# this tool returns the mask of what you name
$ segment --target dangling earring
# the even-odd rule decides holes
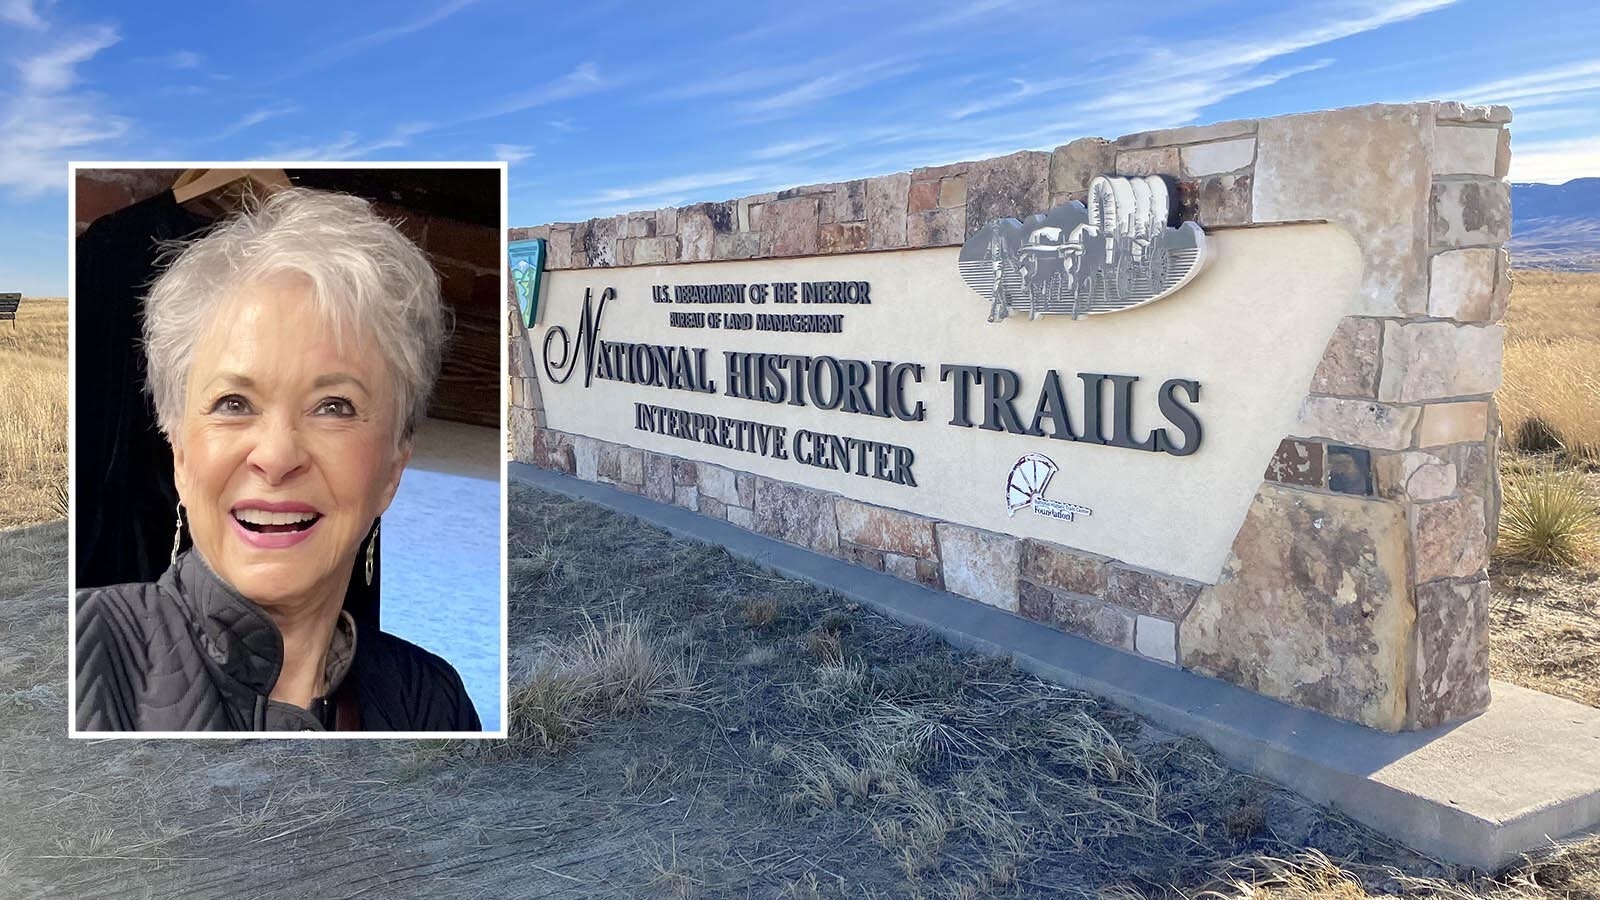
[[[375,547],[379,531],[379,522],[375,521],[373,530],[366,549],[365,560],[365,581],[369,587],[373,582]]]
[[[177,518],[175,527],[174,540],[169,563],[174,565],[179,551],[184,524],[183,513],[183,507],[180,500],[176,508],[176,512]]]

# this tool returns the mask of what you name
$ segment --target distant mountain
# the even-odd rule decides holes
[[[1575,271],[1600,271],[1600,177],[1586,177],[1572,180],[1560,185],[1533,183],[1512,183],[1511,190],[1513,219],[1510,249],[1513,265],[1524,268],[1539,268]]]

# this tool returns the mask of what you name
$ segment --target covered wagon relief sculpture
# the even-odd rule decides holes
[[[1074,201],[1023,221],[1013,218],[995,220],[974,233],[962,247],[958,263],[963,281],[991,304],[988,321],[997,322],[1015,312],[1026,312],[1031,320],[1043,315],[1080,316],[1114,312],[1154,302],[1180,289],[1204,267],[1208,250],[1204,232],[1192,221],[1169,227],[1170,191],[1162,176],[1129,177],[1097,176],[1088,187],[1088,205]]]

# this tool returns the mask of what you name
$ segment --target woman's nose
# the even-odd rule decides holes
[[[300,432],[292,420],[284,417],[266,416],[256,431],[256,439],[247,459],[249,465],[269,484],[277,484],[297,473],[306,464],[307,456]]]

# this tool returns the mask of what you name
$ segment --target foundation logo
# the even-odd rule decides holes
[[[1006,497],[1009,515],[1014,516],[1019,509],[1031,507],[1036,514],[1073,522],[1078,515],[1092,515],[1092,510],[1084,506],[1047,499],[1043,496],[1051,479],[1058,472],[1058,466],[1049,458],[1037,453],[1029,453],[1020,458],[1012,468],[1006,482]]]
[[[963,281],[990,304],[988,322],[997,322],[1015,312],[1026,312],[1031,320],[1043,315],[1083,316],[1120,311],[1160,300],[1180,289],[1200,271],[1207,259],[1206,235],[1194,221],[1170,226],[1170,191],[1162,176],[1132,177],[1098,176],[1090,183],[1086,204],[1074,201],[1023,221],[1012,218],[995,220],[974,233],[962,247],[958,265]]]

